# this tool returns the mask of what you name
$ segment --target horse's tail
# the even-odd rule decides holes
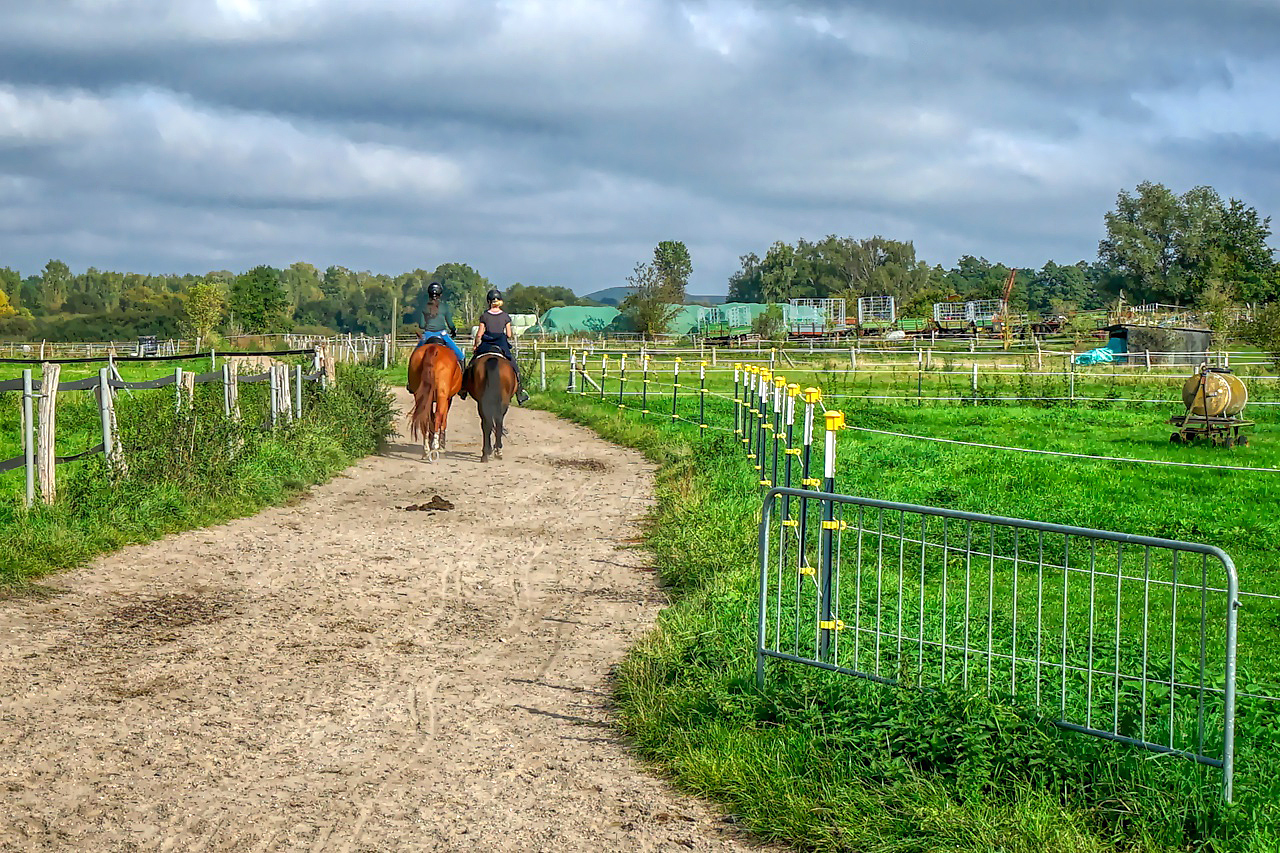
[[[484,386],[480,403],[482,411],[487,412],[490,418],[495,417],[500,412],[502,404],[501,369],[503,359],[497,356],[492,356],[485,360],[485,371]]]
[[[414,391],[414,406],[410,415],[412,439],[416,441],[419,437],[428,435],[431,429],[433,404],[435,396],[435,375],[434,368],[430,353],[424,353],[420,366],[420,375],[418,387]]]

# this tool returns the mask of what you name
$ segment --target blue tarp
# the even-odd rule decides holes
[[[1110,349],[1104,347],[1092,349],[1075,357],[1075,364],[1084,366],[1108,363],[1113,363],[1115,354]]]

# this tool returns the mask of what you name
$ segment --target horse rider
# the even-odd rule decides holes
[[[465,356],[454,339],[457,333],[449,307],[442,305],[443,288],[441,283],[432,281],[427,290],[429,301],[423,313],[424,320],[423,329],[417,345],[421,346],[430,339],[438,339],[452,350],[457,357],[461,366],[465,367]]]
[[[488,291],[486,299],[490,308],[481,314],[474,343],[472,364],[477,354],[483,354],[480,347],[484,347],[486,352],[498,351],[511,362],[518,382],[516,396],[517,403],[521,405],[528,400],[528,395],[524,390],[518,362],[513,353],[512,344],[512,325],[510,315],[502,309],[503,301],[501,292],[495,288]]]

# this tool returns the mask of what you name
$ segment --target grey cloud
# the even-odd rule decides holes
[[[1265,62],[1280,35],[1280,11],[1257,3],[1154,2],[1053,4],[928,0],[869,2],[551,4],[542,15],[519,3],[364,3],[222,3],[251,13],[241,18],[198,0],[136,0],[105,5],[63,1],[0,11],[0,182],[21,180],[36,209],[71,193],[80,212],[51,219],[39,241],[13,228],[15,202],[0,197],[0,262],[37,266],[45,252],[101,266],[112,253],[134,268],[186,268],[200,256],[283,262],[348,251],[327,261],[391,271],[452,259],[467,260],[499,280],[546,280],[587,288],[618,282],[658,239],[685,239],[695,251],[695,290],[720,290],[740,255],[779,239],[880,231],[915,241],[922,256],[947,265],[964,251],[1025,265],[1090,257],[1116,191],[1144,179],[1249,186],[1249,201],[1267,213],[1280,200],[1272,134],[1241,141],[1229,126],[1172,131],[1162,105],[1207,92],[1230,102],[1241,64]],[[75,102],[74,118],[105,109],[106,120],[67,135],[54,114],[20,140],[3,126],[5,83],[29,116],[40,98]]]

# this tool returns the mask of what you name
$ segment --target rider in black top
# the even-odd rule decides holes
[[[481,315],[473,350],[472,364],[476,354],[483,354],[482,350],[491,352],[498,351],[510,361],[514,369],[518,383],[516,395],[516,402],[521,405],[528,400],[528,395],[524,390],[518,362],[513,353],[511,337],[512,333],[511,317],[502,308],[503,301],[501,292],[492,288],[486,295],[490,308]]]

